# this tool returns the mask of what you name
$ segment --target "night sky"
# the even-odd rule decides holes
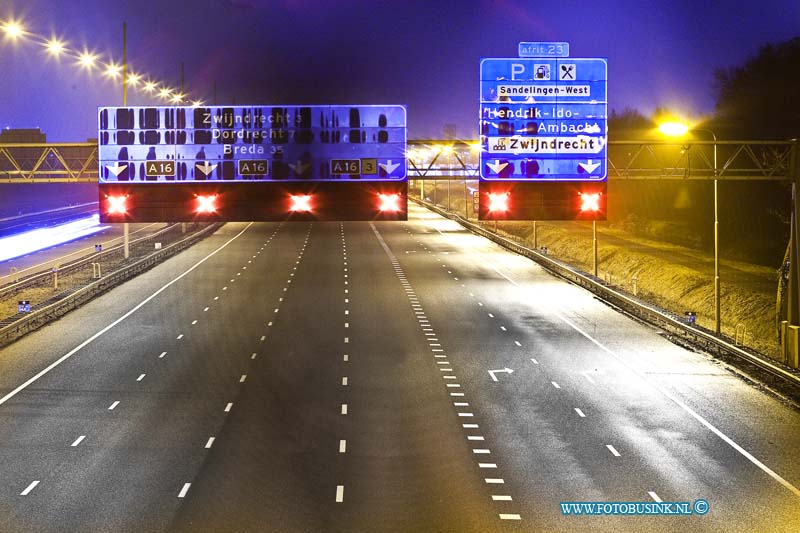
[[[181,61],[185,64],[185,90],[210,103],[216,80],[218,104],[263,104],[406,104],[409,109],[409,138],[442,138],[444,123],[455,123],[459,138],[477,137],[479,59],[483,57],[515,57],[518,41],[569,41],[572,57],[609,57],[609,108],[620,111],[630,106],[648,115],[659,105],[697,117],[714,111],[713,70],[738,65],[765,43],[782,41],[800,35],[800,2],[794,0],[715,2],[696,0],[555,1],[505,0],[418,1],[342,0],[299,0],[93,1],[0,0],[0,18],[21,18],[29,32],[64,38],[72,48],[86,48],[122,60],[122,20],[128,25],[128,59],[133,70],[178,87]],[[81,71],[71,59],[48,59],[41,46],[24,40],[14,44],[0,38],[0,127],[41,127],[51,141],[80,141],[96,136],[96,106],[122,104],[121,85]],[[160,104],[157,99],[131,89],[128,104]]]

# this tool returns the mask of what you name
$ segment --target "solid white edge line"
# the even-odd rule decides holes
[[[2,405],[22,391],[65,361],[86,346],[132,315],[142,307],[179,280],[186,276],[206,261],[223,249],[249,229],[253,222],[250,222],[243,230],[212,252],[203,258],[181,274],[161,287],[126,313],[96,333],[64,355],[49,365],[41,371],[7,394],[0,399],[0,405]]]
[[[756,466],[790,491],[796,496],[800,498],[800,490],[767,466],[739,445],[707,420],[665,389],[629,365],[613,351],[602,344],[558,312],[553,311],[554,315],[615,359],[625,367],[681,408]],[[495,271],[515,286],[519,286],[516,282],[495,269]]]
[[[767,466],[739,445],[707,420],[665,389],[629,365],[614,352],[592,337],[559,313],[552,313],[604,351],[613,357],[621,364],[681,408],[756,466],[790,491],[796,496],[800,498],[800,490]]]

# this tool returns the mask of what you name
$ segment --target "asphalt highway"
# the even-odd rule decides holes
[[[0,351],[0,530],[85,531],[622,531],[796,531],[800,522],[800,463],[796,460],[800,431],[800,412],[708,357],[671,344],[654,329],[634,321],[536,266],[432,213],[412,205],[409,223],[325,222],[229,224],[189,250]],[[560,502],[687,502],[708,501],[708,513],[689,516],[566,516]]]

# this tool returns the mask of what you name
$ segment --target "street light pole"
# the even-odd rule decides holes
[[[718,206],[718,174],[717,151],[717,138],[713,131],[709,130],[704,130],[710,132],[714,141],[713,150],[714,197],[714,255],[714,277],[715,317],[715,332],[720,335],[721,329],[720,287],[719,264],[719,229]]]
[[[123,107],[127,107],[127,40],[126,23],[124,20],[123,25],[123,63],[122,76],[123,98]],[[123,225],[123,243],[124,259],[128,259],[130,255],[130,240],[129,223],[125,222]]]

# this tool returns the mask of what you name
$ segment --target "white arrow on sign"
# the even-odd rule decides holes
[[[594,172],[601,164],[601,162],[594,163],[590,158],[587,163],[578,163],[578,166],[582,168],[588,173],[590,174]]]
[[[493,381],[497,382],[498,380],[496,376],[496,374],[501,373],[505,373],[509,374],[514,373],[512,369],[505,367],[507,368],[496,370],[489,370],[488,372]]]
[[[196,163],[197,170],[201,172],[206,176],[210,175],[217,167],[217,164],[210,165],[207,161],[202,164]]]
[[[500,163],[500,161],[495,159],[495,163],[487,163],[487,166],[496,174],[500,174],[500,172],[509,164],[506,162]]]
[[[309,167],[309,165],[303,162],[298,160],[296,164],[288,164],[297,175],[301,175],[303,173],[305,169]]]
[[[113,165],[106,165],[106,168],[116,177],[118,177],[121,172],[125,170],[128,166],[128,164],[122,164],[116,163],[112,166]]]
[[[400,166],[400,163],[392,163],[392,160],[388,160],[388,163],[382,163],[378,165],[385,171],[387,175],[391,175],[394,170]]]

